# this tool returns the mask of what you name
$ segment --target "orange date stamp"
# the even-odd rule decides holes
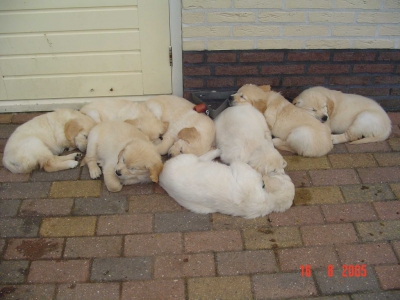
[[[367,276],[367,265],[365,264],[343,264],[340,271],[341,271],[341,276],[344,278],[365,277]],[[308,265],[301,265],[300,268],[300,273],[302,277],[311,277],[312,275],[312,269],[311,265],[307,264]],[[330,265],[327,265],[327,277],[331,277],[335,275],[335,268],[332,264],[328,264]]]

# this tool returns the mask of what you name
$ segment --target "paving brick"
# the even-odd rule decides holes
[[[284,169],[287,171],[301,170],[322,169],[329,169],[330,165],[328,161],[326,156],[313,158],[294,155],[295,156],[285,156],[285,159],[287,163],[287,167]]]
[[[30,175],[31,174],[15,174],[11,172],[4,168],[1,168],[0,171],[0,182],[25,182],[29,181]]]
[[[214,255],[211,253],[205,253],[203,254],[191,254],[193,255],[183,254],[179,255],[159,256],[155,257],[154,268],[154,279],[161,279],[187,277],[197,277],[214,276],[215,274]]]
[[[344,202],[342,194],[339,187],[333,186],[326,187],[322,187],[300,188],[296,188],[294,200],[294,206],[303,205],[329,204],[340,203]]]
[[[10,137],[14,130],[18,127],[17,125],[1,124],[0,125],[0,138],[2,138],[6,139]]]
[[[71,181],[53,182],[51,186],[50,195],[51,198],[71,198],[94,197],[100,197],[101,187],[101,180],[84,180],[82,181]]]
[[[376,214],[371,204],[369,203],[356,203],[352,204],[347,204],[325,205],[321,206],[323,213],[327,222],[340,223],[345,222],[362,221],[366,221],[377,220]]]
[[[188,278],[188,299],[219,299],[223,300],[246,299],[252,299],[252,295],[250,278],[246,276],[237,276],[233,277],[215,277],[193,278]]]
[[[47,182],[25,182],[23,183],[5,183],[1,184],[1,188],[2,192],[0,194],[0,199],[24,199],[28,198],[32,199],[39,198],[47,198],[49,193],[51,183]]]
[[[311,182],[310,178],[308,176],[306,171],[287,171],[286,173],[291,179],[295,187],[310,187],[312,183]]]
[[[29,199],[27,200],[23,200],[20,209],[20,215],[25,216],[55,216],[70,215],[74,200],[72,199]]]
[[[15,124],[22,124],[34,118],[43,114],[42,112],[37,112],[39,113],[22,113],[14,114],[12,118],[12,122]]]
[[[356,233],[352,224],[330,224],[328,225],[314,225],[302,226],[300,229],[302,234],[303,240],[305,245],[325,245],[338,244],[349,243],[358,241]]]
[[[71,300],[69,299],[80,300],[92,299],[101,300],[120,300],[120,283],[80,283],[76,284],[74,283],[72,284],[60,284],[58,287],[57,300]]]
[[[93,260],[91,274],[90,279],[93,281],[119,281],[140,280],[151,279],[152,259],[147,257],[140,257],[136,258],[132,257],[133,258],[96,258]]]
[[[357,173],[352,169],[332,169],[328,170],[310,170],[309,173],[312,181],[315,186],[343,185],[352,184],[356,184],[360,182],[358,178]]]
[[[84,282],[88,280],[89,274],[89,260],[74,260],[62,261],[56,260],[58,261],[33,261],[31,264],[27,281],[30,283],[55,283],[78,282]]]
[[[241,217],[237,217],[216,213],[211,215],[211,223],[214,230],[225,230],[236,229],[255,228],[259,227],[268,226],[269,223],[267,217],[261,217],[250,219],[246,219]]]
[[[374,300],[378,299],[391,300],[398,300],[400,297],[400,291],[389,291],[385,292],[366,293],[356,294],[352,294],[352,299],[355,300]]]
[[[143,300],[154,300],[163,299],[168,300],[172,299],[177,300],[185,300],[185,285],[184,280],[175,279],[173,280],[154,280],[140,281],[126,282],[122,283],[122,300],[140,299]]]
[[[32,217],[26,217],[22,218],[0,218],[0,237],[33,237],[37,236],[39,229],[40,219]]]
[[[129,213],[150,213],[174,211],[181,211],[185,209],[179,205],[176,201],[166,194],[158,194],[154,195],[131,196],[128,198],[129,202]]]
[[[271,226],[292,226],[310,224],[324,224],[324,218],[319,207],[315,206],[295,206],[282,213],[271,213],[268,218],[269,218]]]
[[[46,172],[43,170],[36,170],[32,173],[31,180],[35,182],[42,181],[66,181],[77,180],[79,177],[80,173],[80,169],[78,168],[73,168],[75,169],[71,169],[54,172]]]
[[[390,184],[390,187],[393,192],[396,196],[398,198],[400,198],[400,183],[396,183],[394,184]],[[393,199],[396,197],[391,198]]]
[[[388,140],[388,142],[390,146],[390,148],[394,151],[400,151],[400,138],[392,138]]]
[[[44,218],[40,230],[40,235],[44,237],[83,236],[93,236],[95,231],[96,221],[96,217],[57,217],[53,218]]]
[[[227,251],[242,250],[242,242],[240,232],[236,230],[228,230],[224,231],[218,231],[196,232],[189,232],[184,234],[184,242],[185,252],[191,253],[192,252]]]
[[[393,241],[391,242],[394,250],[397,254],[399,257],[400,255],[400,241]]]
[[[154,232],[176,232],[199,231],[210,230],[210,216],[207,214],[197,214],[192,212],[186,211],[179,211],[181,212],[157,213],[155,214],[154,227]]]
[[[18,260],[20,261],[1,261],[0,264],[0,284],[4,284],[23,283],[25,282],[25,278],[28,271],[29,265],[28,261]]]
[[[344,277],[342,268],[335,268],[333,277],[329,277],[326,270],[316,271],[314,272],[316,279],[318,285],[323,295],[328,295],[340,293],[354,293],[364,291],[379,291],[379,285],[373,271],[371,267],[367,266],[367,273],[366,277],[348,277],[350,276]],[[348,272],[344,274],[348,275]]]
[[[253,285],[254,294],[256,299],[277,299],[297,297],[310,296],[314,296],[318,293],[314,282],[312,277],[301,277],[298,272],[294,273],[287,273],[255,275],[252,279]]]
[[[364,222],[356,223],[356,227],[362,240],[365,241],[376,241],[395,240],[400,238],[400,220],[386,220],[388,221],[368,222]]]
[[[4,252],[3,251],[4,248],[5,250],[6,240],[4,239],[0,239],[0,253]]]
[[[60,258],[63,248],[64,239],[58,238],[50,239],[38,238],[33,239],[9,239],[6,252],[4,256],[5,259],[17,259],[21,260],[25,259],[32,260],[37,260],[42,258],[51,259],[56,259]]]
[[[346,144],[337,144],[335,145],[334,145],[333,149],[328,153],[330,154],[343,154],[348,153],[348,151],[345,145]]]
[[[374,156],[380,166],[385,167],[395,166],[399,166],[400,164],[400,153],[398,152],[391,152],[387,153],[374,153]]]
[[[113,236],[111,237],[86,237],[68,238],[66,242],[64,254],[64,258],[81,258],[104,257],[117,257],[121,255],[122,249],[122,236]]]
[[[149,214],[145,214],[141,215],[139,214],[137,215],[120,215],[100,216],[98,221],[97,230],[97,235],[107,235],[124,234],[141,233],[152,232],[153,222],[153,216]]]
[[[13,115],[11,114],[0,114],[0,123],[3,124],[7,124],[12,122],[12,119]]]
[[[368,153],[359,153],[355,154],[336,154],[328,155],[329,160],[332,165],[333,168],[356,168],[373,167],[377,166],[377,165],[372,154]]]
[[[127,206],[128,208],[126,197],[121,196],[117,195],[113,195],[105,197],[97,198],[81,198],[75,199],[75,204],[73,210],[73,215],[97,215],[120,214],[125,214],[127,211]]]
[[[375,266],[375,270],[379,279],[382,289],[386,290],[399,289],[400,289],[400,280],[399,282],[400,274],[400,267],[399,263],[394,265],[384,266]]]
[[[389,186],[385,184],[365,184],[361,185],[356,185],[342,186],[341,189],[345,198],[346,202],[369,202],[386,200],[390,199],[394,199],[395,197],[391,190]]]
[[[306,265],[309,264],[313,270],[322,268],[326,269],[329,264],[331,264],[335,266],[339,266],[339,262],[333,246],[318,246],[316,247],[306,247],[287,249],[277,249],[278,257],[282,271],[286,272],[291,271],[298,271],[302,265]]]
[[[159,233],[157,234],[129,235],[125,237],[124,252],[124,256],[148,256],[164,254],[174,254],[183,253],[182,233]]]
[[[387,141],[383,141],[381,142],[372,143],[360,144],[352,144],[346,143],[345,145],[349,153],[365,153],[372,152],[370,153],[379,152],[388,152],[392,151]]]
[[[0,294],[4,300],[14,299],[29,300],[52,300],[55,293],[55,289],[56,289],[55,285],[49,284],[36,284],[34,285],[16,285],[0,286]]]
[[[390,244],[386,243],[369,243],[367,244],[353,244],[339,245],[336,247],[340,260],[342,264],[365,264],[369,265],[382,264],[396,263],[397,261],[396,256],[391,248]]]
[[[0,200],[0,217],[11,217],[16,216],[21,202],[20,200]]]
[[[385,202],[374,202],[373,204],[377,212],[380,219],[383,220],[391,220],[400,219],[400,201],[387,201]]]
[[[265,227],[267,228],[249,229],[245,229],[243,233],[245,248],[247,250],[270,249],[290,247],[297,247],[302,245],[300,233],[297,227]]]
[[[358,172],[361,179],[363,183],[387,183],[396,182],[400,181],[400,167],[396,166],[398,167],[390,167],[370,168],[366,168],[358,169]]]
[[[278,272],[278,268],[273,250],[261,250],[259,251],[228,252],[217,253],[216,258],[217,263],[218,275],[223,276],[234,276],[247,274],[264,273],[273,273]]]

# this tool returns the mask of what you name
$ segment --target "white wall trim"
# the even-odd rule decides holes
[[[170,32],[172,51],[173,60],[172,73],[172,94],[182,97],[183,93],[183,81],[182,54],[182,11],[181,0],[169,0],[170,14]]]

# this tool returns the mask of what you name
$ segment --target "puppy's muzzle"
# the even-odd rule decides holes
[[[327,115],[323,115],[321,118],[321,122],[323,123],[327,121],[328,117]]]
[[[116,170],[115,172],[117,176],[121,176],[122,175],[120,171],[121,170]]]

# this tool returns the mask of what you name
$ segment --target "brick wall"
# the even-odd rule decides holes
[[[281,92],[287,99],[291,100],[303,90],[311,86],[320,85],[350,93],[360,94],[375,99],[388,111],[400,111],[400,50],[389,50],[370,49],[366,50],[243,50],[221,51],[183,51],[184,98],[190,99],[192,91],[212,91],[236,90],[241,86],[247,83],[272,85],[273,89]]]

